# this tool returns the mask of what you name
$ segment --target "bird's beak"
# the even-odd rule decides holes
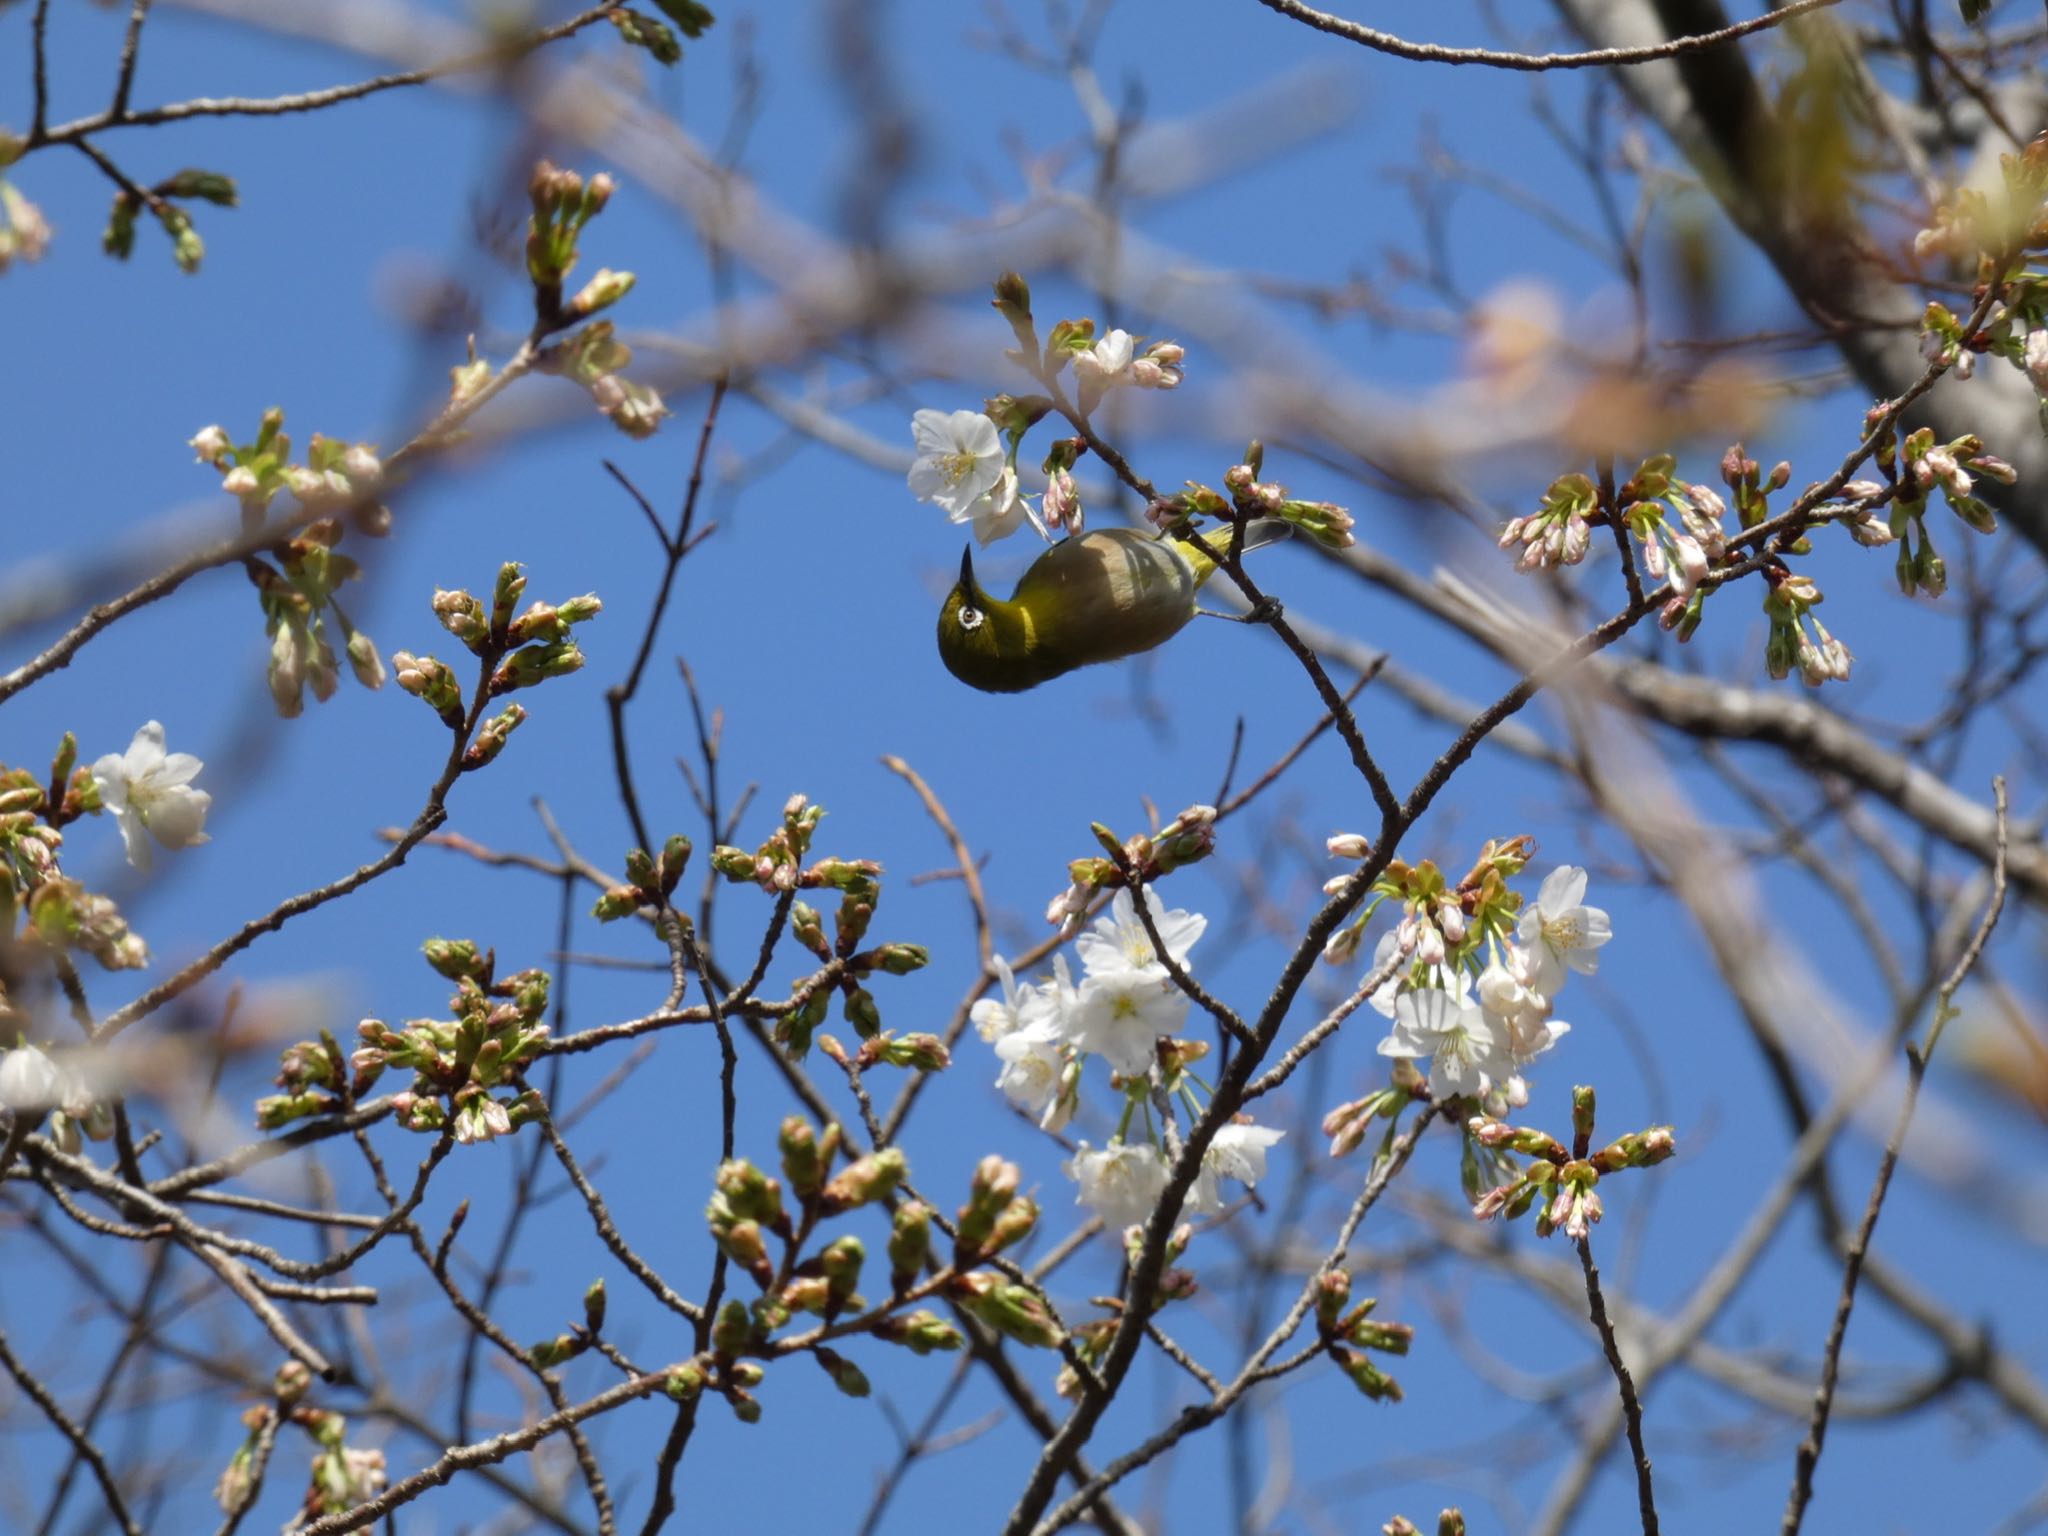
[[[961,585],[969,592],[977,591],[972,568],[971,546],[963,550],[960,579]]]

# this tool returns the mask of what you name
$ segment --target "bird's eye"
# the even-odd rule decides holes
[[[984,621],[984,614],[975,607],[963,605],[958,612],[958,620],[962,629],[970,632],[979,628]]]

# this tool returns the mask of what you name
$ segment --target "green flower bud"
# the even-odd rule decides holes
[[[713,1346],[719,1354],[730,1357],[738,1355],[752,1343],[754,1338],[753,1320],[745,1304],[733,1298],[724,1304],[714,1322],[712,1333]]]
[[[664,1385],[664,1390],[670,1398],[678,1402],[686,1402],[694,1398],[702,1391],[704,1384],[703,1371],[692,1363],[674,1367],[668,1372]]]
[[[892,1292],[899,1295],[910,1288],[923,1268],[930,1249],[932,1208],[918,1201],[907,1201],[898,1207],[893,1220],[887,1251],[891,1267]]]
[[[711,859],[714,870],[727,880],[735,882],[752,882],[756,877],[756,856],[742,849],[728,845],[719,845],[714,848]]]
[[[862,1038],[873,1037],[879,1029],[881,1020],[878,1008],[871,993],[857,985],[848,985],[844,990],[843,1013],[846,1020]]]
[[[1400,1401],[1404,1395],[1397,1382],[1383,1372],[1365,1354],[1354,1354],[1337,1346],[1332,1346],[1332,1350],[1341,1366],[1359,1391],[1370,1399],[1376,1401]]]
[[[899,1148],[888,1148],[861,1158],[843,1170],[822,1189],[821,1202],[827,1214],[833,1214],[886,1199],[908,1174],[907,1161]]]
[[[1351,1276],[1344,1269],[1331,1269],[1321,1273],[1317,1280],[1316,1310],[1319,1329],[1326,1334],[1334,1331],[1339,1317],[1347,1304],[1351,1291]]]
[[[563,641],[525,646],[513,652],[494,672],[491,684],[492,694],[499,694],[536,685],[548,679],[568,675],[582,668],[585,662],[583,654],[573,641]]]
[[[872,952],[874,967],[892,975],[906,975],[923,968],[929,963],[929,952],[924,946],[908,943],[892,943],[881,946]]]
[[[658,880],[654,858],[643,849],[635,848],[629,850],[625,858],[625,872],[628,882],[650,891],[656,887]]]
[[[735,1416],[741,1423],[751,1425],[758,1423],[762,1417],[763,1411],[760,1402],[739,1389],[735,1389],[728,1395],[728,1400]],[[616,12],[613,14],[615,21],[621,13]]]
[[[843,1306],[854,1297],[865,1261],[865,1249],[860,1239],[849,1234],[834,1241],[818,1256],[834,1305]]]
[[[819,1347],[812,1352],[840,1392],[850,1397],[863,1398],[870,1394],[870,1384],[863,1372],[851,1362],[830,1349]]]
[[[878,1063],[901,1068],[930,1071],[943,1070],[950,1065],[950,1053],[939,1038],[925,1032],[896,1037],[884,1033],[869,1040],[860,1053],[861,1066],[865,1067]]]
[[[874,1336],[883,1341],[908,1347],[915,1355],[924,1356],[936,1351],[951,1351],[961,1349],[965,1343],[964,1337],[958,1329],[926,1309],[920,1309],[906,1316],[900,1315],[883,1318],[872,1330]]]
[[[617,302],[630,292],[636,280],[632,272],[616,272],[610,269],[600,269],[567,303],[565,310],[568,315],[578,319],[585,318]]]
[[[820,914],[809,904],[800,900],[793,903],[790,920],[792,933],[799,943],[822,959],[829,960],[831,956],[830,946],[823,932]]]
[[[294,1406],[301,1401],[310,1388],[312,1379],[310,1368],[298,1361],[289,1361],[278,1368],[273,1379],[273,1391],[280,1404],[287,1408]]]
[[[725,1371],[725,1379],[737,1387],[749,1387],[758,1386],[765,1378],[765,1370],[760,1364],[746,1361],[732,1363]]]
[[[665,842],[658,862],[657,873],[658,887],[665,896],[673,893],[686,870],[693,848],[690,838],[677,834],[669,837]]]
[[[997,1218],[1014,1197],[1021,1183],[1021,1172],[1016,1165],[992,1154],[982,1159],[975,1169],[968,1200],[958,1211],[956,1228],[960,1251],[964,1254],[979,1254],[986,1251]]]
[[[1360,1347],[1404,1356],[1408,1353],[1414,1334],[1412,1326],[1403,1324],[1373,1322],[1360,1317],[1344,1334],[1348,1341]]]
[[[998,1333],[1031,1347],[1056,1348],[1064,1335],[1039,1297],[1027,1287],[1008,1282],[992,1272],[978,1271],[956,1278],[951,1291],[964,1309]]]
[[[792,1114],[782,1122],[778,1140],[783,1170],[791,1189],[800,1197],[807,1198],[821,1187],[828,1170],[829,1154],[822,1154],[817,1138],[808,1120],[800,1114]]]
[[[745,1159],[732,1159],[720,1164],[715,1176],[716,1192],[733,1218],[756,1221],[773,1228],[784,1219],[779,1183]]]
[[[1441,1512],[1438,1527],[1438,1536],[1466,1536],[1467,1528],[1465,1520],[1460,1510],[1454,1507]]]
[[[1572,1090],[1572,1114],[1574,1135],[1581,1143],[1590,1138],[1594,1128],[1596,1108],[1596,1097],[1594,1088],[1590,1085],[1577,1085]]]
[[[633,916],[645,902],[645,893],[636,886],[614,886],[605,891],[592,906],[592,916],[601,922],[609,922]]]

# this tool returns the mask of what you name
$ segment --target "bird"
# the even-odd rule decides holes
[[[938,651],[945,666],[958,680],[987,693],[1023,692],[1081,667],[1111,661],[1153,649],[1172,637],[1196,614],[1197,593],[1217,568],[1216,561],[1196,543],[1115,528],[1090,531],[1052,545],[1026,570],[1008,601],[992,597],[975,581],[971,548],[963,553],[959,579],[944,602],[937,626]],[[1271,517],[1246,524],[1242,547],[1246,552],[1289,536],[1289,524]],[[1204,537],[1219,552],[1229,543],[1229,529],[1212,529]]]

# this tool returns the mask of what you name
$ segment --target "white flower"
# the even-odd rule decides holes
[[[985,997],[975,1001],[968,1016],[983,1040],[992,1043],[1026,1026],[1033,1018],[1048,1010],[1048,1001],[1034,987],[1017,987],[1012,969],[1003,957],[997,956],[992,958],[1000,981],[1002,994],[1000,998]]]
[[[1088,976],[1109,976],[1138,971],[1164,980],[1166,976],[1128,889],[1117,892],[1108,916],[1096,919],[1091,932],[1081,935],[1075,946]],[[1206,929],[1206,917],[1178,909],[1164,910],[1156,893],[1148,888],[1143,893],[1148,912],[1173,961],[1185,968],[1189,952]]]
[[[1521,915],[1517,934],[1533,962],[1527,985],[1547,997],[1553,997],[1563,984],[1566,968],[1593,975],[1598,966],[1596,951],[1613,937],[1607,912],[1581,904],[1588,878],[1585,869],[1567,865],[1551,871],[1540,888],[1535,906]]]
[[[1484,1094],[1494,1082],[1505,1080],[1515,1068],[1500,1027],[1476,1004],[1435,988],[1403,992],[1396,1002],[1394,1031],[1377,1045],[1379,1054],[1392,1057],[1430,1060],[1429,1087],[1436,1097]]]
[[[1188,1000],[1161,971],[1134,970],[1085,978],[1074,1005],[1062,1010],[1058,1027],[1062,1036],[1077,1048],[1103,1057],[1116,1071],[1130,1078],[1145,1075],[1156,1061],[1157,1038],[1177,1032],[1185,1020]]]
[[[1232,1123],[1221,1128],[1205,1152],[1202,1166],[1186,1201],[1188,1210],[1197,1213],[1212,1213],[1221,1209],[1223,1204],[1219,1183],[1221,1178],[1228,1177],[1250,1186],[1266,1176],[1266,1151],[1284,1136],[1284,1132],[1246,1123]]]
[[[1044,525],[1020,490],[1015,470],[1003,464],[993,488],[973,501],[966,509],[950,513],[948,520],[955,524],[970,523],[978,544],[985,546],[1015,532],[1025,521],[1029,521],[1042,537],[1046,536]]]
[[[187,443],[195,452],[197,462],[214,464],[231,449],[232,444],[224,428],[216,424],[204,428]]]
[[[1112,329],[1091,347],[1074,355],[1073,365],[1077,379],[1084,385],[1099,390],[1124,381],[1133,359],[1134,345],[1132,335],[1121,329]]]
[[[913,414],[912,431],[918,455],[908,474],[909,489],[919,499],[943,506],[958,521],[966,519],[975,503],[999,483],[1004,469],[1004,457],[995,423],[983,413],[964,410],[948,413],[923,408]]]
[[[1155,1149],[1148,1143],[1135,1144],[1114,1142],[1100,1151],[1092,1150],[1084,1140],[1075,1156],[1064,1165],[1064,1171],[1078,1183],[1077,1203],[1097,1212],[1112,1231],[1147,1221],[1167,1186],[1170,1173]]]
[[[2048,328],[2034,330],[2029,333],[2024,347],[2023,358],[2025,371],[2037,392],[2048,396]]]
[[[212,797],[190,785],[203,766],[199,758],[187,753],[166,754],[163,726],[153,719],[137,731],[126,754],[102,756],[92,767],[103,805],[116,816],[131,866],[145,870],[151,866],[150,834],[166,848],[179,849],[207,841],[203,826]]]
[[[67,1081],[64,1073],[48,1055],[34,1045],[25,1043],[0,1055],[0,1105],[14,1111],[38,1112],[58,1105],[67,1097]]]
[[[1009,1033],[995,1042],[995,1054],[1005,1064],[996,1084],[1009,1099],[1045,1123],[1056,1117],[1060,1102],[1065,1097],[1063,1079],[1066,1062],[1058,1038],[1042,1026]]]

